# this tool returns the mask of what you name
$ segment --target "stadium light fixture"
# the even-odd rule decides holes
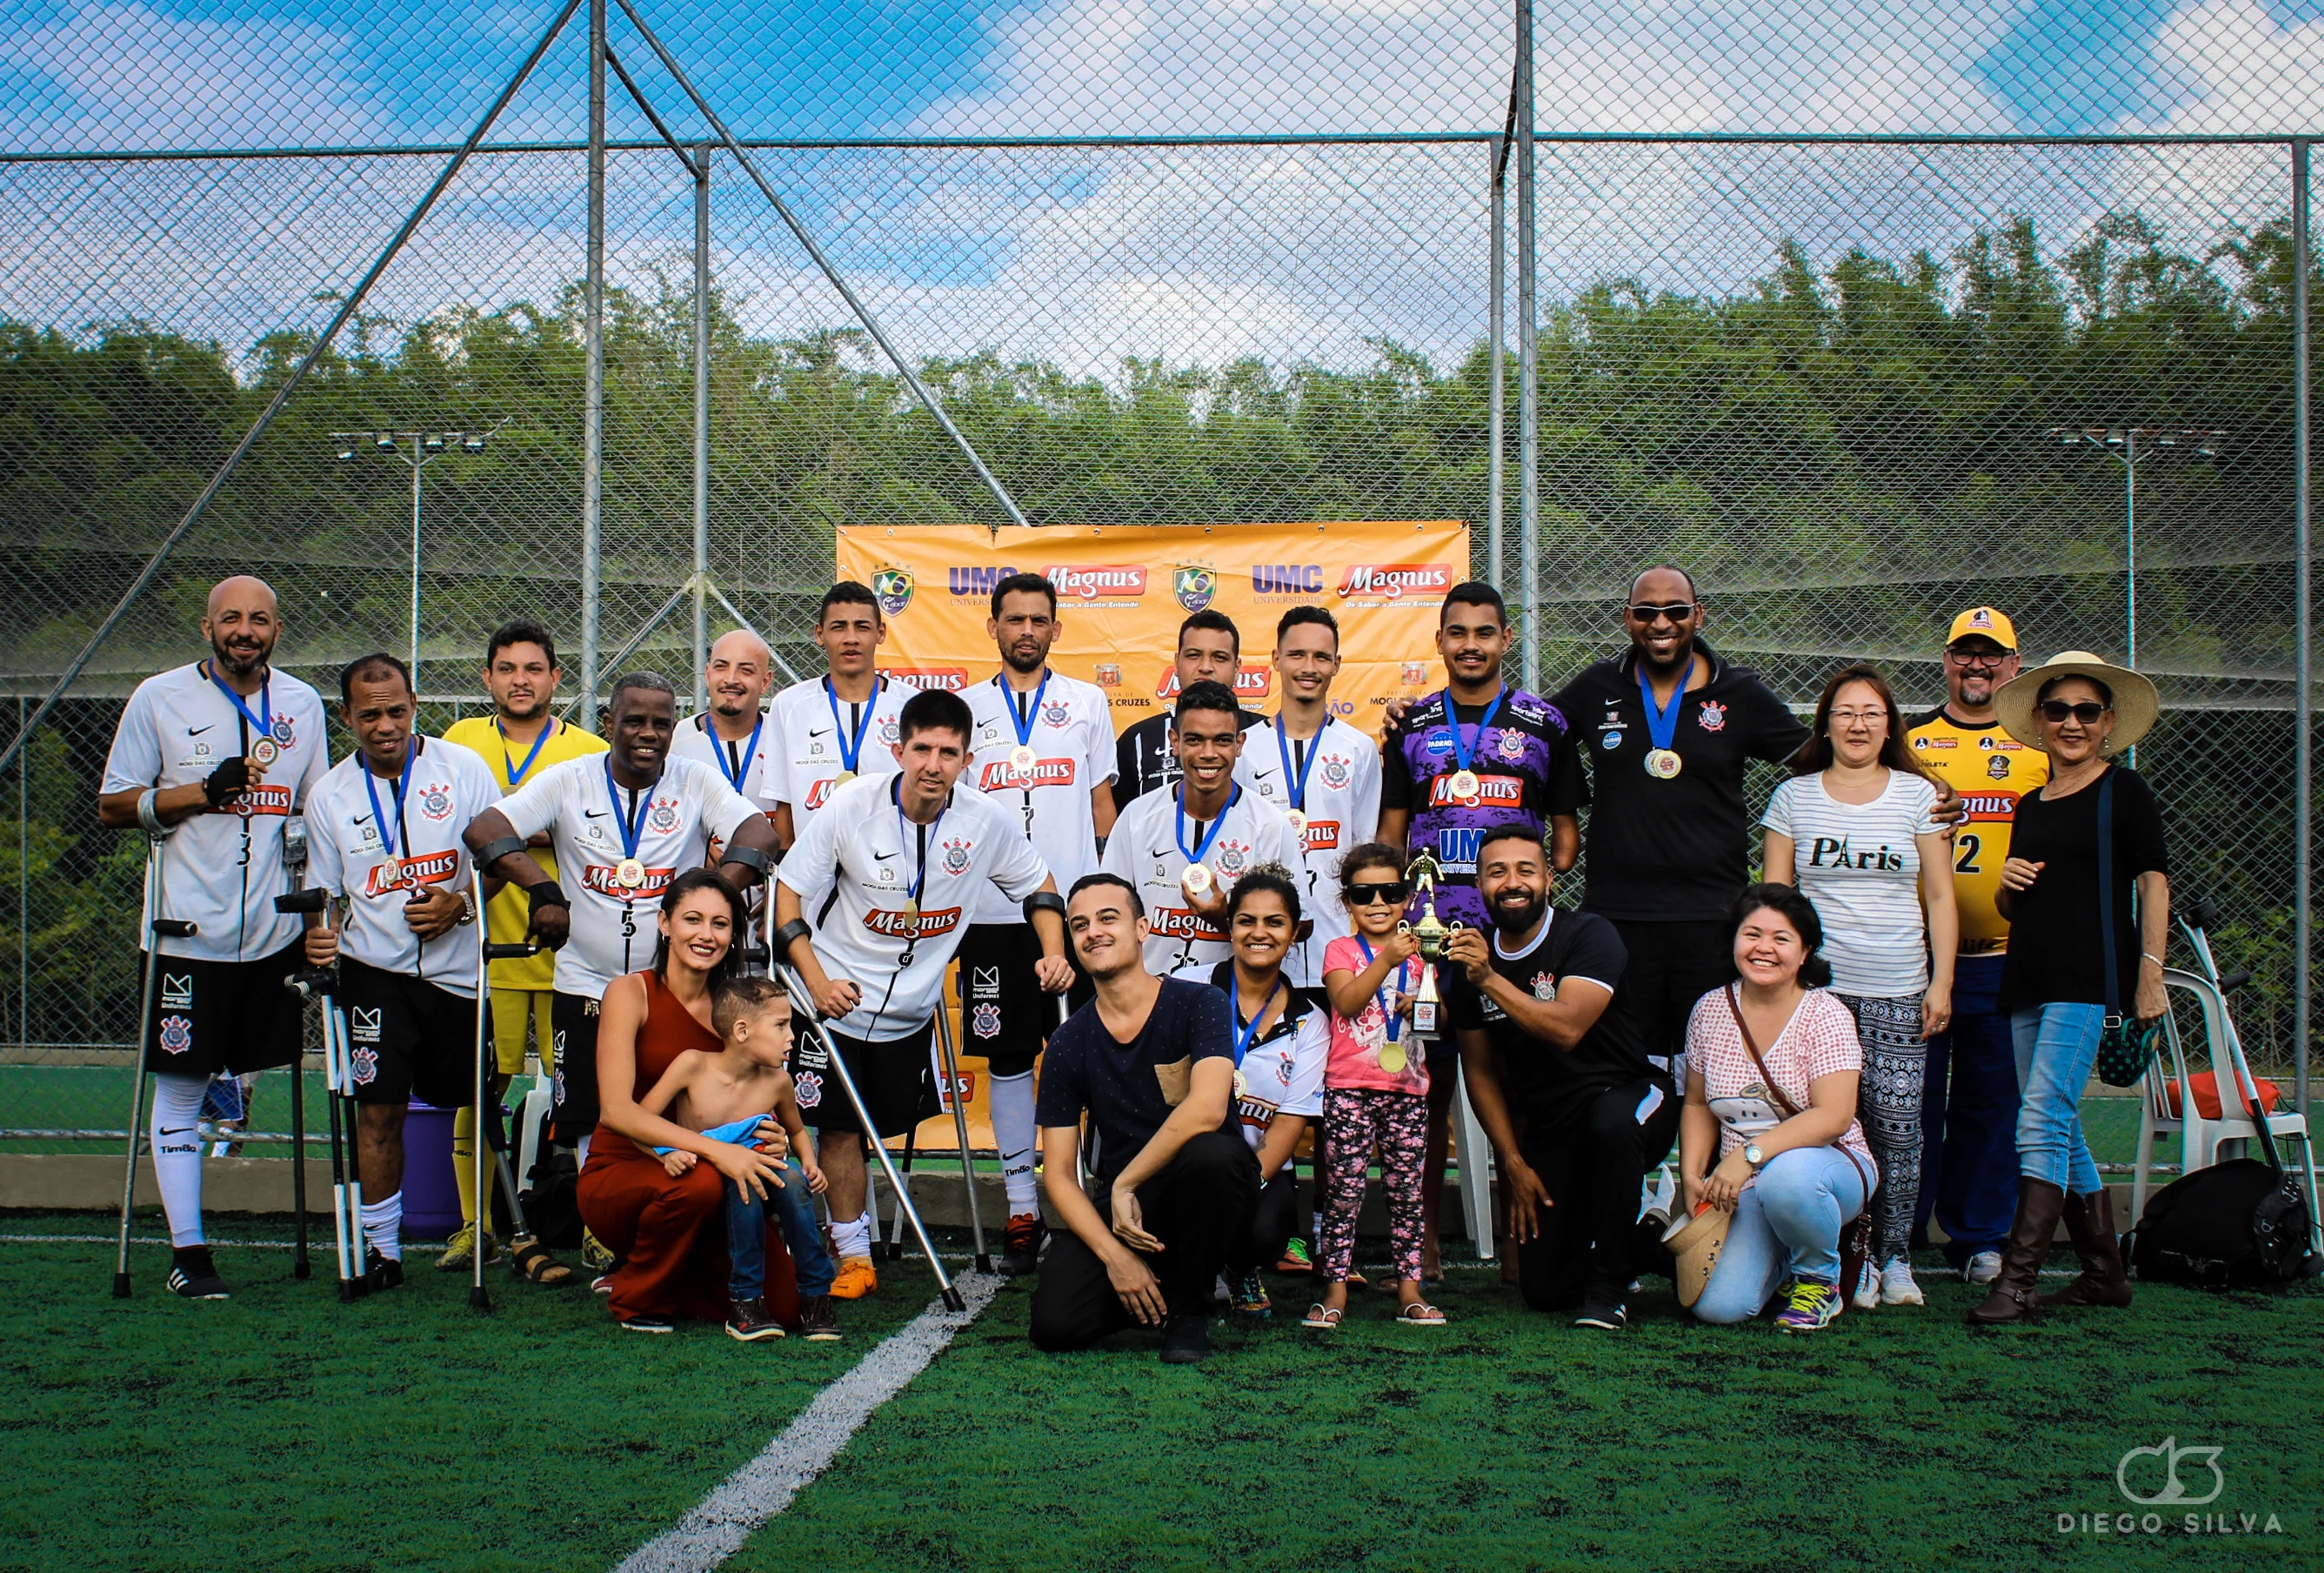
[[[430,458],[442,455],[446,449],[446,441],[443,434],[429,433],[422,437],[420,445],[424,454]]]
[[[397,456],[411,471],[410,521],[411,563],[409,615],[410,658],[416,683],[420,654],[420,610],[423,480],[424,467],[455,449],[471,455],[484,452],[490,431],[498,430],[498,423],[485,431],[431,430],[342,432],[333,433],[334,449],[340,461],[353,460],[358,445],[367,437],[377,454]]]
[[[486,445],[486,434],[475,432],[463,435],[461,445],[465,451],[471,454],[477,454],[484,451]]]
[[[396,453],[398,449],[394,435],[387,432],[381,432],[374,435],[374,446],[377,450],[383,453]]]

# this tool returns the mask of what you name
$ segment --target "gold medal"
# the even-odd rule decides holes
[[[401,861],[394,856],[389,856],[383,858],[377,866],[377,875],[382,884],[391,886],[399,883],[403,877],[403,868]]]
[[[1010,757],[1010,764],[1013,772],[1020,775],[1031,774],[1039,763],[1038,751],[1028,745],[1020,745],[1011,751]]]
[[[641,888],[646,883],[646,869],[641,861],[634,857],[628,857],[622,861],[615,869],[614,877],[616,883],[625,889],[633,891]]]
[[[917,925],[920,913],[920,905],[916,898],[907,901],[904,910],[904,917],[909,921]]]
[[[1382,1069],[1391,1074],[1401,1074],[1407,1062],[1407,1052],[1400,1041],[1388,1041],[1383,1042],[1379,1054],[1379,1061]]]
[[[1247,1095],[1249,1083],[1245,1073],[1239,1068],[1232,1072],[1232,1089],[1235,1097],[1240,1100]]]
[[[843,784],[854,779],[857,773],[852,770],[843,769],[835,779],[835,784]]]
[[[1659,780],[1670,780],[1679,776],[1683,767],[1681,757],[1674,749],[1655,748],[1648,751],[1644,761],[1646,773]]]
[[[1308,821],[1308,816],[1304,810],[1295,808],[1286,810],[1286,817],[1296,833],[1304,836]]]
[[[261,736],[252,744],[249,756],[253,763],[261,767],[271,765],[280,754],[279,745],[271,737]]]
[[[1480,778],[1472,770],[1462,768],[1452,774],[1447,786],[1452,797],[1462,800],[1472,800],[1480,795],[1481,785]]]
[[[1189,865],[1180,877],[1181,888],[1189,898],[1199,898],[1213,889],[1213,876],[1206,865],[1197,862]]]

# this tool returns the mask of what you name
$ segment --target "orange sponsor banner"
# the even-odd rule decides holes
[[[881,599],[888,631],[879,666],[888,674],[921,686],[961,689],[992,676],[1000,662],[987,626],[992,587],[1013,572],[1043,573],[1058,589],[1061,635],[1050,656],[1056,670],[1096,684],[1109,695],[1116,732],[1167,709],[1178,692],[1173,667],[1177,627],[1189,613],[1214,607],[1232,618],[1241,635],[1242,659],[1234,687],[1246,708],[1273,714],[1280,700],[1271,663],[1277,620],[1293,606],[1319,605],[1339,620],[1343,663],[1333,688],[1333,713],[1370,734],[1390,697],[1424,695],[1445,680],[1433,641],[1444,593],[1470,577],[1470,528],[1457,520],[1148,527],[848,526],[837,531],[837,577],[871,585]],[[960,1056],[973,1148],[991,1147],[985,1059]],[[917,1133],[920,1146],[949,1151],[954,1141],[949,1106]],[[956,986],[948,979],[945,997],[959,1044]]]

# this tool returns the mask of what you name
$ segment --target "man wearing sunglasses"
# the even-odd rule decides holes
[[[1688,1014],[1698,999],[1732,976],[1724,919],[1748,880],[1751,838],[1744,782],[1751,760],[1786,761],[1806,740],[1810,732],[1752,671],[1718,656],[1700,639],[1706,610],[1686,570],[1660,565],[1636,576],[1621,614],[1631,644],[1624,655],[1585,668],[1552,701],[1569,718],[1592,773],[1584,910],[1612,920],[1627,953],[1626,991],[1647,1056],[1665,1073],[1683,1049]]]
[[[1947,702],[1911,723],[1908,736],[1923,768],[1961,794],[1968,817],[1954,838],[1953,857],[1960,932],[1951,1025],[1929,1041],[1924,1090],[1920,1228],[1932,1213],[1946,1235],[1946,1257],[1972,1283],[1987,1283],[1997,1275],[2016,1198],[2015,1127],[2020,1100],[2008,1017],[1997,1007],[2010,927],[1995,903],[2017,802],[2049,779],[2049,755],[2017,743],[1998,722],[1995,692],[2021,669],[2013,620],[1992,606],[1976,606],[1953,618],[1942,658]]]

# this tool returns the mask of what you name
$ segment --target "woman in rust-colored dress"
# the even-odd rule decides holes
[[[635,1100],[688,1048],[715,1054],[723,1046],[711,1026],[713,988],[736,968],[733,947],[745,921],[742,902],[724,876],[699,868],[673,880],[656,918],[659,939],[652,968],[614,979],[603,997],[597,1048],[601,1116],[578,1181],[579,1211],[590,1229],[620,1260],[609,1279],[611,1312],[625,1330],[669,1333],[678,1319],[720,1320],[727,1317],[729,1265],[724,1223],[724,1181],[780,1183],[784,1156],[713,1140],[641,1110]],[[794,1272],[778,1229],[769,1227],[765,1304],[769,1314],[788,1327],[798,1321]],[[674,1178],[652,1150],[674,1146],[695,1161]]]

